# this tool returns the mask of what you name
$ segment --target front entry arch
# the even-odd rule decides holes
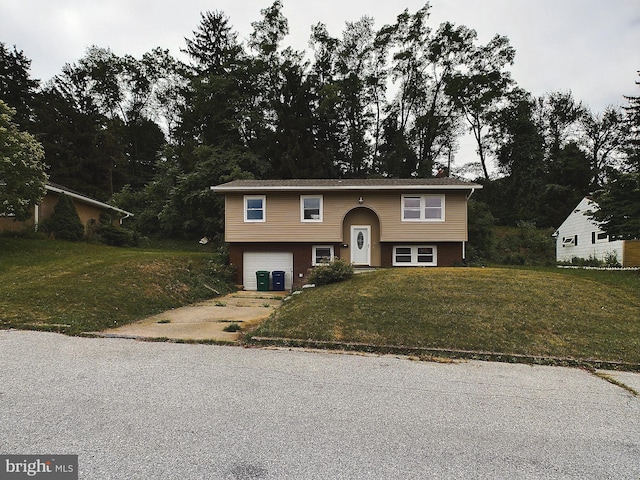
[[[380,232],[380,223],[377,213],[366,207],[356,207],[348,212],[345,216],[343,222],[343,245],[341,249],[341,257],[358,266],[381,266]]]

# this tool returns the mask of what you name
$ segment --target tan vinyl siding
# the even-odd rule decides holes
[[[445,221],[425,222],[402,222],[402,192],[335,192],[327,191],[323,193],[323,223],[301,222],[300,215],[300,196],[307,192],[266,192],[266,222],[244,222],[244,195],[240,193],[226,193],[225,198],[225,238],[227,242],[350,242],[343,238],[343,223],[345,215],[351,210],[358,207],[367,207],[377,214],[380,221],[380,241],[387,242],[400,241],[404,242],[421,241],[467,241],[467,230],[466,191],[439,191],[429,190],[422,193],[434,194],[441,193],[445,195]],[[362,205],[358,201],[360,196],[363,200]],[[412,195],[421,193],[412,190]]]

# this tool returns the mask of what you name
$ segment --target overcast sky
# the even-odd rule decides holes
[[[572,91],[575,98],[581,100],[595,111],[601,111],[607,104],[624,105],[623,95],[639,95],[635,83],[640,65],[640,0],[432,0],[430,25],[436,27],[445,20],[477,30],[481,42],[485,43],[496,33],[507,36],[517,52],[512,72],[519,85],[538,96],[551,91]],[[64,64],[78,62],[89,46],[109,47],[118,55],[130,54],[138,58],[144,53],[156,47],[167,48],[178,57],[186,36],[190,38],[200,22],[200,11],[224,11],[241,38],[247,38],[253,21],[260,19],[260,10],[272,4],[272,0],[0,0],[0,40],[10,48],[15,44],[32,62],[32,77],[45,81],[59,73]],[[356,21],[365,15],[374,17],[376,29],[392,22],[407,7],[412,14],[426,3],[422,0],[391,1],[387,0],[325,0],[312,2],[300,0],[283,0],[283,11],[289,22],[290,34],[285,43],[306,51],[311,25],[324,22],[333,36],[340,36],[346,21]]]

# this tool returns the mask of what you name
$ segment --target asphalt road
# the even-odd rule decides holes
[[[640,398],[583,370],[476,362],[445,364],[418,362],[402,358],[199,345],[149,343],[118,339],[87,339],[37,332],[0,331],[0,454],[79,454],[80,479],[489,479],[640,479]]]

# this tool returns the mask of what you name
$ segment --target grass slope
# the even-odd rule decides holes
[[[224,268],[214,261],[212,254],[189,252],[118,248],[92,244],[55,241],[0,238],[0,328],[18,328],[51,330],[74,334],[86,331],[95,331],[124,324],[164,310],[215,296],[214,289],[222,293],[230,291],[232,287]]]
[[[369,344],[485,351],[513,354],[565,357],[635,363],[640,364],[640,275],[636,272],[569,271],[553,269],[440,268],[436,269],[392,269],[357,275],[349,281],[309,290],[289,300],[269,319],[250,335],[327,341],[360,342]]]

